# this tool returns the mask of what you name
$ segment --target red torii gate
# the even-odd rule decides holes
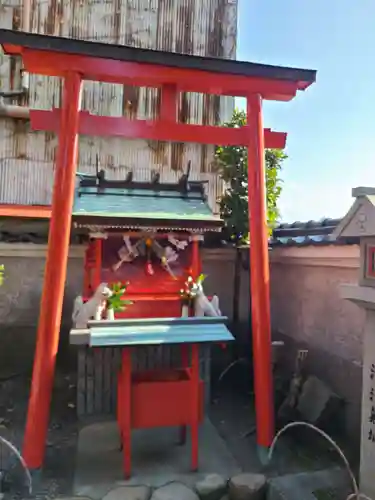
[[[31,123],[35,130],[59,131],[59,142],[54,183],[47,258],[37,337],[37,341],[23,452],[27,465],[32,469],[40,468],[43,463],[52,388],[60,328],[71,224],[79,134],[107,135],[168,141],[231,145],[244,145],[248,147],[248,169],[249,189],[251,281],[257,440],[259,448],[268,448],[273,438],[274,424],[272,384],[268,244],[265,191],[264,148],[281,148],[285,146],[286,135],[262,129],[262,99],[288,101],[295,97],[298,90],[304,90],[315,81],[316,71],[280,67],[148,50],[0,29],[0,42],[6,54],[22,56],[25,71],[63,78],[62,110],[44,111],[30,111]],[[80,110],[82,80],[90,80],[157,88],[161,88],[161,101],[159,117],[152,121],[128,120],[124,118],[93,116]],[[210,94],[247,97],[247,126],[240,128],[178,124],[177,113],[179,92],[196,92]]]

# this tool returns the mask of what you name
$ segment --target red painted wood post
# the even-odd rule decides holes
[[[94,280],[93,278],[94,286],[94,292],[99,286],[101,282],[102,260],[102,239],[98,238],[94,240],[95,267],[94,270]]]
[[[36,348],[24,442],[23,455],[30,470],[40,468],[43,464],[48,425],[51,396],[53,384],[56,357],[58,348],[64,291],[66,276],[71,226],[71,218],[74,193],[78,145],[79,112],[81,96],[81,76],[75,73],[66,74],[64,82],[63,101],[63,108],[61,118],[61,132],[59,136],[59,145],[54,182],[52,205],[52,214],[50,223],[47,258],[45,269],[43,290],[41,302]]]
[[[247,96],[247,120],[249,133],[248,154],[249,217],[250,236],[251,292],[252,314],[252,326],[255,390],[257,442],[261,454],[271,445],[274,434],[274,416],[272,372],[269,278],[268,236],[266,209],[264,142],[262,119],[262,100],[259,94]]]
[[[84,276],[83,293],[84,297],[88,297],[89,296],[90,284],[90,271],[91,273],[90,266],[90,243],[88,243],[85,250],[84,259]]]
[[[201,269],[201,264],[199,252],[199,237],[193,234],[192,239],[192,244],[191,261],[190,272],[194,280],[198,279]],[[185,368],[189,366],[189,344],[181,344],[181,354],[182,366]],[[182,426],[180,429],[180,444],[185,444],[187,431],[186,430],[186,426]],[[199,373],[198,375],[198,381],[199,379]]]
[[[199,250],[199,246],[200,236],[198,235],[193,235],[192,238],[192,255],[191,270],[193,277],[195,281],[201,273],[201,262]]]
[[[122,379],[121,388],[121,401],[119,400],[117,404],[122,406],[120,414],[121,421],[120,425],[122,438],[123,452],[123,466],[125,479],[129,479],[131,475],[131,414],[132,410],[131,405],[131,348],[124,348],[122,351],[122,359],[120,375]]]

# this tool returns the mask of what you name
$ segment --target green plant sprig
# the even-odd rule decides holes
[[[126,293],[129,282],[124,283],[119,282],[113,284],[109,286],[112,292],[112,296],[107,299],[107,309],[111,309],[115,312],[123,312],[128,306],[133,304],[133,302],[122,298],[125,293]]]

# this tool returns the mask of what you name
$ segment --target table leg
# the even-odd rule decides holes
[[[191,450],[192,448],[191,461],[192,471],[198,470],[198,442],[199,420],[199,348],[198,344],[192,344],[191,367]]]
[[[123,435],[122,431],[123,427],[122,406],[122,369],[121,366],[119,372],[118,370],[117,385],[117,406],[116,410],[118,427],[119,431],[120,443],[120,451],[124,450],[123,449]]]
[[[121,410],[120,414],[121,420],[121,427],[123,451],[123,463],[125,479],[129,479],[131,474],[131,352],[130,348],[122,348],[121,379]]]
[[[186,442],[187,430],[187,426],[185,425],[181,426],[180,425],[179,432],[179,443],[182,447]]]
[[[181,364],[183,368],[187,368],[189,365],[189,345],[187,344],[181,344]],[[179,432],[179,444],[183,446],[186,442],[187,431],[187,427],[188,426],[184,425],[180,427]]]

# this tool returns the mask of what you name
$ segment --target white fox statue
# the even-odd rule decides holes
[[[211,302],[207,297],[204,292],[202,285],[198,283],[197,288],[195,302],[195,316],[202,317],[200,316],[218,317],[222,315],[221,311],[219,307],[219,299],[217,295],[213,296]]]
[[[106,283],[101,283],[96,290],[93,296],[84,304],[82,296],[77,296],[75,300],[72,315],[73,327],[77,329],[82,329],[87,328],[90,319],[100,320],[106,307],[106,300],[112,296],[112,292]]]

